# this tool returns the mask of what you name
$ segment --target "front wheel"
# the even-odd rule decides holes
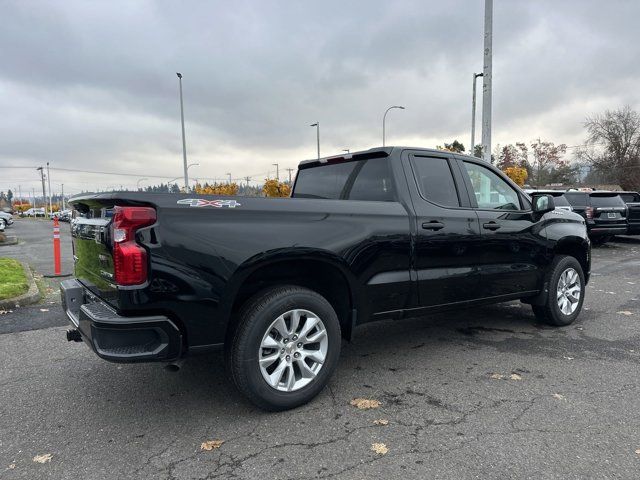
[[[239,322],[227,353],[227,363],[234,382],[240,391],[254,404],[266,410],[276,411],[290,409],[308,402],[323,389],[336,367],[340,351],[341,336],[339,320],[330,303],[322,296],[305,288],[290,286],[271,288],[258,294],[246,302],[238,314]]]
[[[574,322],[581,310],[585,293],[585,281],[582,267],[575,257],[559,255],[555,257],[550,267],[545,279],[546,299],[544,305],[532,305],[533,311],[538,320],[554,326],[565,326]]]

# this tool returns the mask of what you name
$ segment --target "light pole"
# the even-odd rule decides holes
[[[484,35],[484,53],[483,76],[483,99],[482,122],[482,151],[483,157],[487,163],[491,163],[491,128],[492,106],[492,27],[493,5],[493,0],[485,0]]]
[[[279,183],[279,164],[277,163],[273,163],[275,164],[271,164],[276,167],[276,178]]]
[[[197,163],[190,163],[187,167],[187,171],[193,166],[198,166],[201,164]],[[198,182],[196,180],[196,186]]]
[[[402,106],[390,106],[385,112],[383,116],[383,147],[385,146],[386,134],[386,117],[388,112],[392,109],[400,109],[404,110],[406,108]]]
[[[287,168],[286,170],[288,171],[289,177],[289,183],[291,186],[292,180],[292,171],[295,169],[291,168]]]
[[[316,122],[316,123],[309,125],[312,127],[316,127],[317,131],[317,155],[318,161],[320,158],[320,135],[319,130],[320,132],[320,126],[319,122]]]
[[[475,137],[475,131],[476,109],[476,81],[478,77],[482,77],[484,73],[474,73],[473,76],[472,112],[471,132],[470,155],[472,156],[474,155]]]
[[[229,179],[229,184],[233,183],[232,182],[232,177],[231,175],[233,174],[230,173],[225,174],[228,175]]]
[[[40,171],[42,187],[43,198],[43,202],[46,208],[46,196],[45,189],[44,170],[42,166],[37,168],[38,171]],[[34,198],[34,208],[36,207],[35,202],[35,195]]]
[[[141,178],[137,180],[137,190],[141,189],[140,188],[140,183],[141,181],[145,181],[149,179],[147,178]]]
[[[179,92],[180,100],[181,122],[182,136],[183,156],[184,178],[185,191],[189,192],[188,171],[186,149],[185,131],[184,118],[183,99],[182,86],[182,74],[178,72],[175,73],[179,79]]]
[[[47,162],[47,175],[48,183],[49,203],[49,212],[50,214],[53,212],[52,207],[51,186],[50,175],[49,165],[49,162]]]

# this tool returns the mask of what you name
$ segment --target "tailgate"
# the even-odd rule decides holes
[[[116,292],[116,287],[113,282],[114,268],[113,259],[110,246],[110,226],[113,209],[113,201],[89,201],[71,202],[74,208],[73,219],[71,223],[71,227],[74,261],[74,269],[75,277],[92,292],[106,300],[115,298]]]

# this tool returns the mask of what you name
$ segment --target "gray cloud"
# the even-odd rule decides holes
[[[39,165],[49,160],[56,167],[177,176],[182,172],[176,71],[183,72],[189,158],[201,164],[193,170],[196,177],[223,177],[229,170],[237,177],[259,173],[264,177],[274,161],[288,167],[315,154],[315,134],[308,124],[321,121],[323,154],[379,145],[381,114],[389,104],[403,104],[408,108],[389,117],[389,141],[430,146],[456,138],[468,144],[471,72],[482,70],[483,1],[422,1],[386,2],[167,2],[3,2],[0,6],[3,25],[0,36],[0,165]],[[640,13],[640,5],[629,1],[494,1],[494,144],[543,137],[556,142],[574,143],[583,141],[582,121],[587,114],[628,103],[637,107],[638,52],[636,21]],[[134,183],[136,179],[55,173],[54,184],[67,182],[68,190]],[[0,169],[0,189],[33,184],[38,178],[24,170]]]

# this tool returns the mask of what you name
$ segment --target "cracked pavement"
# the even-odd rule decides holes
[[[530,308],[517,302],[434,315],[420,319],[374,323],[359,328],[353,343],[344,343],[339,367],[329,386],[312,403],[289,412],[265,413],[253,407],[227,382],[220,354],[192,358],[175,374],[155,364],[119,365],[100,361],[84,344],[66,343],[58,305],[52,305],[50,316],[32,323],[22,309],[0,316],[0,325],[6,325],[0,340],[0,477],[10,479],[147,479],[263,478],[276,479],[323,478],[346,479],[385,478],[432,479],[489,478],[637,478],[640,460],[640,384],[637,377],[640,360],[640,238],[624,237],[593,251],[593,277],[587,289],[585,309],[575,324],[560,330],[535,323]],[[382,404],[378,409],[360,410],[348,403],[355,397],[378,399]],[[215,439],[225,441],[219,449],[200,451],[200,443]],[[372,443],[385,443],[389,452],[383,456],[371,450]],[[52,454],[50,462],[35,463],[34,455]],[[388,419],[388,425],[374,425],[376,419]]]

